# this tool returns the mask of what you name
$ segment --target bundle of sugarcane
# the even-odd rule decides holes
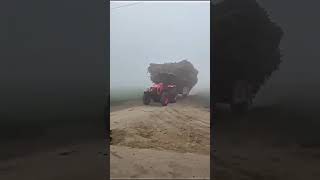
[[[198,79],[197,80],[198,71],[190,62],[186,60],[183,60],[179,62],[169,63],[159,64],[151,63],[149,67],[148,66],[148,71],[150,74],[150,78],[152,82],[157,83],[160,81],[162,75],[165,74],[171,74],[175,76],[176,78],[177,84],[187,84],[190,88],[190,89],[197,83]]]

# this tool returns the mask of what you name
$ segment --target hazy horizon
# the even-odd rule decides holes
[[[199,71],[197,84],[194,88],[194,90],[206,88],[210,88],[210,2],[139,2],[111,1],[110,24],[110,87],[111,91],[122,87],[128,87],[143,88],[152,85],[146,68],[152,63],[177,62],[184,59],[188,59],[195,67]]]

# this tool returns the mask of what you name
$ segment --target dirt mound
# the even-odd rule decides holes
[[[208,109],[194,106],[187,106],[174,104],[170,104],[168,107],[150,106],[140,106],[113,112],[111,112],[112,145],[114,145],[145,149],[169,150],[183,153],[190,152],[190,153],[209,154],[210,150],[210,117]]]
[[[208,106],[199,102],[193,102],[192,99],[187,98],[164,107],[158,104],[151,104],[145,107],[140,101],[135,105],[127,104],[121,109],[120,107],[110,113],[110,125],[112,132],[111,154],[110,161],[110,170],[112,178],[202,178],[208,178],[210,174],[210,112]]]

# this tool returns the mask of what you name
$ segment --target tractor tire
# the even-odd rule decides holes
[[[170,97],[170,103],[176,103],[176,97],[172,97],[171,99]]]
[[[160,102],[160,98],[158,97],[153,97],[153,99],[151,99],[155,102]]]
[[[171,103],[176,103],[177,93],[177,92],[176,88],[172,89],[171,89],[169,93],[170,98],[169,101]]]
[[[162,105],[163,106],[167,106],[169,102],[168,92],[167,94],[167,92],[163,92],[161,96],[160,101]]]
[[[145,105],[149,105],[151,101],[151,99],[150,94],[146,93],[144,93],[143,98],[143,104]]]

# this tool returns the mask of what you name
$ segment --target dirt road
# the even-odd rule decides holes
[[[155,103],[145,107],[141,102],[131,103],[124,105],[120,108],[111,109],[110,120],[110,124],[112,131],[111,160],[111,178],[209,178],[210,174],[210,116],[209,107],[203,104],[193,102],[191,98],[178,101],[178,103],[170,104],[165,108]]]

